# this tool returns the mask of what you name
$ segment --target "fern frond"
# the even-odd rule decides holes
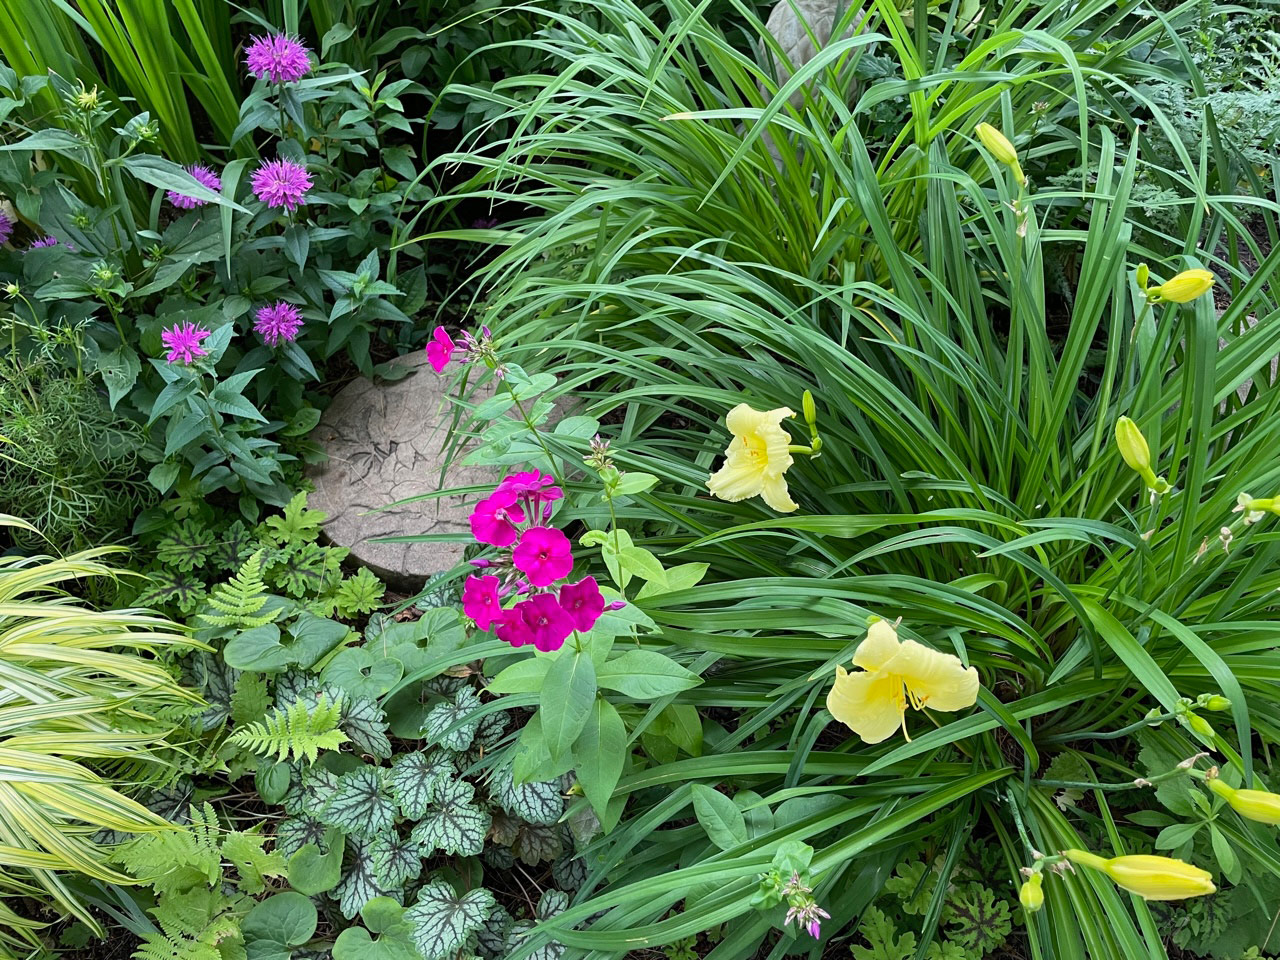
[[[339,728],[342,706],[340,697],[331,702],[322,694],[309,713],[307,703],[297,700],[286,708],[277,708],[262,721],[245,726],[231,735],[230,742],[243,747],[261,756],[275,755],[277,761],[305,758],[314,763],[321,749],[334,749],[349,739]]]
[[[247,630],[266,625],[276,619],[281,608],[267,609],[268,597],[266,586],[262,578],[262,551],[258,550],[241,565],[237,574],[226,583],[218,585],[208,599],[208,606],[217,613],[202,613],[199,618],[206,624]]]

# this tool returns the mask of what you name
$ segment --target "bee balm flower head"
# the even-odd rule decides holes
[[[912,640],[900,641],[893,626],[881,619],[871,625],[865,638],[854,653],[853,662],[862,671],[852,674],[838,666],[835,683],[827,698],[827,708],[834,718],[846,725],[866,743],[878,743],[893,735],[900,728],[905,731],[905,712],[908,701],[917,709],[929,708],[949,712],[967,708],[976,702],[980,680],[974,667],[965,668],[957,657],[934,650]]]
[[[788,494],[785,473],[794,461],[789,451],[791,437],[781,425],[782,420],[795,416],[789,408],[780,408],[769,411],[758,411],[746,404],[740,404],[728,412],[725,423],[734,437],[727,450],[724,465],[707,480],[707,487],[713,496],[732,503],[760,495],[768,506],[780,512],[791,512],[798,508]]]
[[[283,33],[253,38],[246,50],[245,63],[248,72],[260,78],[268,79],[277,84],[298,82],[311,70],[309,49],[297,39]]]
[[[1180,900],[1214,893],[1216,889],[1209,872],[1178,859],[1151,855],[1129,855],[1107,859],[1085,851],[1072,849],[1063,851],[1063,855],[1072,862],[1105,873],[1116,885],[1147,900]]]

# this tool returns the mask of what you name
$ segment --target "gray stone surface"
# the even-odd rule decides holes
[[[780,0],[772,10],[765,26],[782,48],[791,67],[798,68],[812,60],[818,51],[829,43],[837,17],[850,8],[850,0]],[[774,62],[779,84],[784,84],[792,75],[786,63],[779,63],[775,57]],[[798,107],[803,103],[803,92],[797,91],[789,100],[792,105]],[[859,13],[854,19],[846,36],[851,36],[863,19]]]
[[[374,383],[362,377],[342,389],[325,412],[314,435],[330,459],[308,469],[316,488],[308,504],[329,514],[323,530],[334,543],[351,549],[353,557],[396,587],[413,588],[432,575],[455,566],[461,560],[465,542],[375,543],[374,538],[416,534],[469,533],[468,518],[473,497],[451,496],[376,512],[369,512],[408,497],[460,486],[497,483],[502,473],[494,468],[460,465],[461,455],[441,479],[452,413],[446,394],[455,378],[434,374],[421,351],[394,360],[415,370],[402,380]]]

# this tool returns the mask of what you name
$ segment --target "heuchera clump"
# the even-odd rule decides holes
[[[482,630],[492,629],[500,639],[516,647],[531,644],[541,651],[557,651],[574,631],[589,632],[608,606],[593,576],[567,583],[574,561],[571,542],[560,529],[550,525],[554,503],[564,497],[553,477],[534,470],[506,476],[488,497],[476,504],[470,517],[471,532],[478,542],[498,548],[497,557],[471,561],[486,573],[468,577],[463,592],[464,613]],[[502,607],[507,597],[520,597],[512,606]]]

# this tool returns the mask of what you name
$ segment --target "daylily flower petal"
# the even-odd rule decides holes
[[[862,672],[850,673],[837,666],[837,676],[834,685],[827,698],[827,709],[835,719],[845,724],[866,743],[878,743],[894,735],[902,726],[905,703],[900,679],[887,674]]]
[[[900,652],[901,644],[893,625],[883,620],[878,620],[870,625],[866,637],[855,650],[853,658],[854,665],[868,671],[875,672],[886,666]]]
[[[767,505],[778,512],[791,512],[798,509],[798,505],[790,498],[785,478],[779,474],[778,476],[766,476],[761,487],[761,496]]]
[[[961,710],[976,703],[980,680],[974,667],[966,668],[956,656],[937,651],[909,639],[902,643],[900,651],[884,669],[900,676],[918,706],[946,712]]]
[[[827,700],[828,710],[867,743],[877,743],[891,736],[903,723],[907,699],[918,709],[928,708],[944,711],[955,711],[974,705],[979,689],[979,678],[975,667],[965,667],[956,656],[935,650],[912,640],[900,641],[894,626],[882,619],[870,624],[866,637],[855,650],[853,661],[863,671],[852,674],[837,666],[837,678]]]

